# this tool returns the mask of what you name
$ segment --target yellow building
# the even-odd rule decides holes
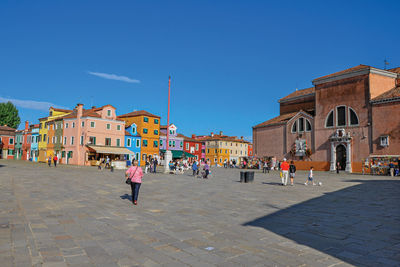
[[[135,123],[137,127],[137,132],[141,137],[142,141],[141,148],[141,165],[142,167],[145,163],[146,158],[159,157],[159,151],[160,129],[160,121],[161,117],[150,113],[141,109],[140,111],[136,111],[125,114],[118,116],[118,119],[125,121],[127,127],[133,123]]]
[[[223,166],[224,162],[235,161],[238,165],[242,162],[244,158],[248,157],[248,146],[249,142],[244,140],[242,136],[240,139],[235,136],[225,136],[221,131],[219,135],[211,133],[211,135],[199,137],[198,139],[204,140],[206,145],[206,158],[210,161],[212,165],[217,164],[220,166]]]
[[[41,162],[46,162],[48,157],[54,154],[54,150],[53,147],[49,148],[48,145],[50,141],[50,139],[48,133],[50,127],[49,122],[54,120],[55,119],[68,114],[72,112],[72,110],[60,109],[52,107],[50,107],[49,110],[49,116],[47,117],[41,118],[39,119],[40,123],[39,130],[39,145],[38,143],[39,154],[38,161]]]

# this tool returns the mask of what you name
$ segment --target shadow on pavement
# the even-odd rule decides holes
[[[352,182],[360,182],[362,183],[335,192],[327,193],[323,196],[312,199],[243,224],[245,226],[261,227],[299,243],[333,256],[351,264],[373,266],[383,265],[388,266],[400,266],[400,181],[392,180],[375,180],[371,181],[353,180]]]
[[[132,196],[128,194],[123,194],[125,195],[120,196],[121,199],[126,200],[126,199],[130,201],[131,203],[132,201]]]

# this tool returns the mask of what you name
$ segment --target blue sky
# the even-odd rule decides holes
[[[172,76],[171,120],[183,134],[205,134],[222,130],[225,134],[250,137],[252,133],[252,126],[279,114],[279,106],[276,100],[298,89],[310,87],[312,79],[360,64],[383,68],[383,61],[386,57],[392,67],[400,66],[398,13],[400,1],[172,1],[20,1],[2,0],[0,6],[0,102],[12,98],[18,105],[22,121],[27,120],[36,123],[38,118],[46,116],[49,103],[62,107],[73,108],[79,101],[87,106],[111,104],[117,107],[118,114],[144,109],[161,116],[166,124],[168,75]]]

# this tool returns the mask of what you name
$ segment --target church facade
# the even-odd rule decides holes
[[[364,65],[361,65],[312,80],[314,87],[296,91],[279,100],[280,108],[280,115],[257,125],[253,126],[254,155],[259,158],[266,157],[276,157],[278,161],[286,158],[290,160],[295,160],[300,169],[308,169],[311,165],[317,170],[333,171],[337,168],[350,172],[361,172],[363,164],[369,157],[378,156],[399,157],[400,151],[400,68],[384,70]]]

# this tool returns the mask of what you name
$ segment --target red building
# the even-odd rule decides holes
[[[9,127],[7,125],[3,126],[0,126],[0,158],[3,159],[12,159],[14,158],[15,146],[15,135],[16,129]]]
[[[248,155],[249,157],[253,157],[254,156],[253,151],[253,144],[250,143],[248,146]]]
[[[30,156],[31,146],[31,132],[28,121],[26,121],[25,124],[25,128],[26,129],[22,130],[23,139],[22,146],[22,160],[29,160]]]
[[[190,154],[195,155],[196,159],[199,160],[202,158],[202,141],[187,137],[181,134],[176,135],[179,137],[182,137],[184,140],[184,145],[183,147],[184,151],[190,153]]]
[[[253,126],[253,135],[254,153],[259,157],[275,157],[279,160],[285,158],[296,161],[296,168],[301,169],[309,169],[311,165],[317,170],[333,171],[337,169],[349,172],[368,172],[374,168],[382,162],[386,164],[391,161],[398,162],[400,149],[400,126],[399,122],[400,106],[400,68],[384,70],[364,65],[361,65],[314,79],[313,83],[314,87],[295,91],[279,100],[280,108],[280,115],[257,125]]]

